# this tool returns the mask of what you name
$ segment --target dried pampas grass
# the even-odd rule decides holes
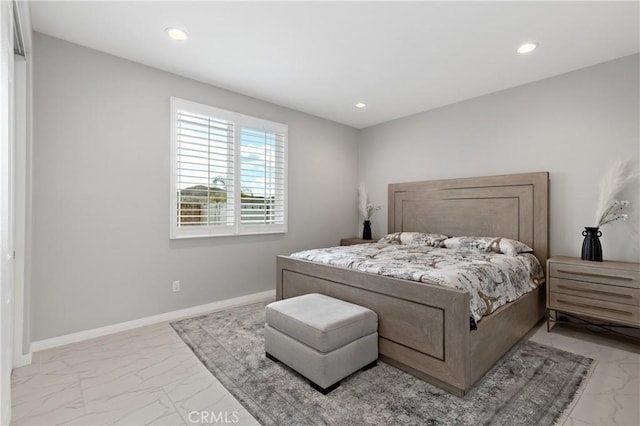
[[[366,188],[364,184],[360,184],[358,190],[358,209],[360,213],[366,220],[370,220],[371,217],[375,211],[380,210],[381,206],[374,207],[369,201],[368,193]]]
[[[361,183],[358,188],[358,208],[359,212],[362,216],[366,217],[367,213],[368,195],[366,187],[363,183]]]
[[[596,210],[595,222],[597,227],[618,220],[627,220],[627,215],[622,213],[623,209],[629,205],[629,201],[622,201],[616,200],[625,187],[639,176],[633,171],[630,161],[621,159],[614,162],[609,169],[606,170],[599,185],[599,195]]]

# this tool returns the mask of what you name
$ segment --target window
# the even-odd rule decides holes
[[[172,171],[171,200],[171,238],[178,238],[269,233],[282,233],[287,231],[287,183],[286,178],[287,138],[288,126],[171,97],[172,136],[171,141]]]

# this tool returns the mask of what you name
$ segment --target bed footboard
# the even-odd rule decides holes
[[[378,316],[379,350],[380,358],[395,366],[458,395],[463,394],[472,384],[470,366],[469,296],[466,292],[415,282],[363,273],[356,271],[279,256],[277,262],[276,299],[279,300],[315,292],[364,306],[376,312]]]

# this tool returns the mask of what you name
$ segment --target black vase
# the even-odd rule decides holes
[[[603,262],[602,251],[602,247],[599,238],[602,234],[598,227],[585,227],[585,231],[582,231],[582,235],[585,237],[583,242],[581,259],[589,261],[596,261]]]
[[[372,237],[371,224],[370,220],[366,220],[364,221],[363,232],[363,237],[362,235],[363,240],[372,240]]]

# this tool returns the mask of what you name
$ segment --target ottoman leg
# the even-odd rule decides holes
[[[311,381],[309,381],[311,387],[320,392],[324,395],[326,395],[340,386],[340,381],[337,382],[326,388],[323,388],[317,384]]]
[[[265,354],[266,358],[267,358],[277,363],[281,362],[275,357],[267,352],[265,352]]]
[[[374,360],[374,361],[368,364],[361,368],[361,371],[365,371],[374,367],[377,366],[377,360]]]

